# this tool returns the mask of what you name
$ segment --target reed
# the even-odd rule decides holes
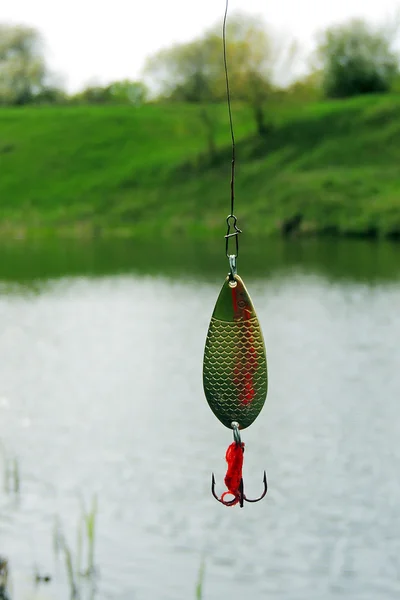
[[[91,507],[87,512],[82,501],[82,511],[81,524],[83,521],[83,528],[86,534],[87,560],[86,570],[82,573],[86,576],[89,576],[94,573],[95,569],[94,559],[95,547],[96,524],[98,505],[96,495],[93,495]],[[81,548],[82,550],[82,543],[80,540]],[[78,542],[79,540],[79,532],[78,534]]]
[[[64,562],[71,598],[80,598],[82,591],[82,579],[85,578],[94,580],[96,572],[95,565],[95,546],[98,504],[96,495],[93,497],[90,509],[86,511],[83,500],[81,502],[81,513],[78,519],[76,541],[76,548],[75,553],[68,543],[60,517],[57,514],[54,519],[52,539],[53,539],[53,550],[56,557],[63,556]],[[85,566],[81,565],[83,561],[84,549],[87,553],[87,557]]]
[[[19,495],[21,487],[21,482],[19,461],[16,456],[9,456],[4,445],[5,444],[0,443],[0,451],[2,456],[3,468],[3,485],[5,493],[10,494]]]
[[[203,598],[203,589],[205,573],[205,561],[204,557],[203,557],[200,565],[197,584],[196,587],[196,600],[202,600]]]
[[[63,553],[65,562],[66,571],[70,592],[70,598],[74,599],[79,597],[79,591],[77,583],[76,574],[73,567],[73,561],[71,549],[68,545],[64,536],[61,536],[61,549]]]

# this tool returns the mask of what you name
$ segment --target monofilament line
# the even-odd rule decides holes
[[[226,37],[226,26],[229,0],[226,0],[225,12],[224,16],[223,25],[223,52],[225,76],[227,97],[227,102],[228,108],[230,129],[232,144],[231,180],[230,186],[231,188],[231,204],[230,215],[234,216],[235,184],[235,140],[233,126],[229,80],[227,62]]]

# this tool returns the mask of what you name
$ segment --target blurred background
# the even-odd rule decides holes
[[[215,472],[219,494],[224,490],[225,451],[233,436],[215,419],[204,398],[201,379],[204,342],[212,310],[228,269],[224,237],[230,205],[231,146],[221,39],[225,0],[192,3],[72,1],[57,9],[47,0],[15,0],[0,7],[0,599],[187,600],[253,599],[284,600],[396,600],[400,593],[400,450],[399,446],[400,334],[400,6],[395,0],[333,2],[283,0],[277,5],[258,0],[231,0],[227,28],[227,53],[237,151],[236,212],[241,233],[238,269],[252,296],[266,339],[270,381],[267,404],[254,425],[242,434],[247,446],[243,476],[250,497],[260,494],[264,467],[268,472],[269,492],[263,503],[228,509],[215,502],[210,493],[211,471]]]

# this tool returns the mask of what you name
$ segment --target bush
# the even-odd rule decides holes
[[[322,86],[326,97],[337,98],[377,92],[385,92],[390,90],[399,70],[398,56],[392,48],[392,36],[389,29],[373,27],[364,21],[356,19],[344,24],[329,28],[323,34],[318,47],[317,54],[323,74]]]

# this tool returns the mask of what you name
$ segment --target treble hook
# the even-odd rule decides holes
[[[213,472],[212,475],[211,491],[214,498],[219,502],[227,506],[233,506],[238,503],[241,508],[244,506],[244,502],[248,502],[253,503],[258,502],[266,496],[268,488],[266,471],[264,469],[263,479],[264,489],[260,497],[256,499],[251,499],[247,498],[244,492],[244,485],[243,478],[241,478],[238,490],[235,492],[229,490],[226,494],[232,494],[235,498],[226,501],[218,497],[215,491],[215,477]],[[235,421],[231,423],[233,431],[233,436],[236,447],[241,446],[244,452],[244,444],[242,444],[239,426],[239,424]]]
[[[263,479],[264,489],[260,497],[256,499],[251,499],[247,498],[244,492],[244,487],[243,478],[241,479],[237,496],[229,501],[225,501],[218,497],[215,491],[215,477],[213,472],[212,474],[212,483],[211,488],[212,494],[217,501],[227,506],[232,506],[238,503],[241,508],[244,506],[244,502],[256,503],[263,499],[266,496],[268,488],[266,472],[264,469]]]

